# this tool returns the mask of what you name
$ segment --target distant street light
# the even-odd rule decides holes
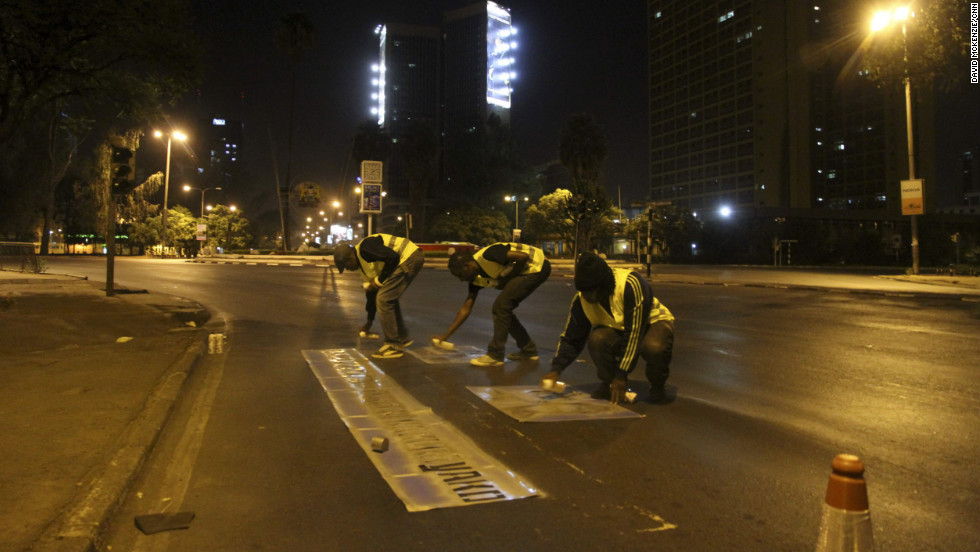
[[[904,85],[905,89],[907,146],[909,170],[909,180],[915,180],[914,146],[913,127],[911,105],[911,88],[908,67],[908,58],[906,20],[914,15],[910,7],[904,6],[890,10],[880,11],[875,14],[872,20],[871,27],[872,32],[881,31],[895,22],[901,22],[903,38]],[[911,219],[912,271],[913,275],[919,275],[919,248],[917,222],[917,215],[911,214]]]
[[[505,201],[510,202],[514,202],[515,208],[515,230],[519,230],[519,200],[520,198],[516,195],[509,196],[504,196]],[[523,197],[523,202],[528,202],[529,198],[527,196]]]
[[[205,188],[199,188],[188,185],[185,184],[183,187],[184,191],[197,190],[201,192],[201,213],[200,217],[203,218],[205,209],[205,192],[211,190],[221,190],[221,187]]]
[[[186,135],[178,131],[174,131],[166,134],[167,138],[167,155],[165,171],[165,193],[162,217],[163,235],[162,239],[163,247],[163,252],[165,255],[167,247],[168,213],[169,172],[170,172],[171,149],[172,139],[176,138],[177,140],[184,141],[188,138]],[[155,131],[153,136],[160,138],[165,134],[161,131]]]

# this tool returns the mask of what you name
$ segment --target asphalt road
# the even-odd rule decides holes
[[[905,297],[791,289],[656,284],[657,295],[678,317],[670,405],[631,404],[644,418],[605,421],[520,424],[465,390],[466,385],[531,385],[545,372],[573,292],[570,279],[556,274],[517,310],[543,352],[540,365],[511,363],[497,370],[425,364],[409,357],[377,364],[412,395],[543,492],[544,497],[410,514],[357,446],[301,355],[301,350],[359,346],[354,332],[363,320],[363,297],[358,277],[320,268],[190,264],[177,261],[117,259],[116,287],[143,288],[192,298],[209,307],[230,338],[228,354],[211,356],[193,376],[192,385],[105,544],[113,550],[733,550],[811,550],[815,542],[831,459],[840,452],[856,453],[865,461],[876,541],[880,550],[976,550],[980,544],[980,480],[980,380],[977,376],[980,330],[976,304],[938,296]],[[419,342],[447,327],[466,290],[443,270],[425,270],[402,300],[408,323]],[[191,510],[197,516],[189,529],[145,536],[132,527],[134,515]],[[484,347],[489,335],[492,291],[484,291],[466,325],[453,337],[456,343]],[[52,270],[104,277],[104,261],[85,259],[51,260]],[[566,371],[568,384],[588,386],[595,378],[590,364],[582,362]]]

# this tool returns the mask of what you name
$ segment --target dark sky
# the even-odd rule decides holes
[[[197,102],[204,116],[213,113],[247,121],[245,150],[257,187],[274,191],[275,177],[271,152],[274,140],[280,176],[285,173],[290,77],[290,67],[285,55],[276,48],[274,38],[281,16],[298,11],[309,15],[314,25],[318,39],[298,68],[295,133],[291,172],[294,180],[314,180],[330,191],[343,176],[351,140],[359,123],[370,120],[370,65],[377,57],[377,42],[372,30],[383,21],[437,26],[443,12],[471,2],[448,0],[417,1],[395,0],[330,1],[314,0],[236,2],[227,1],[193,2],[206,56],[205,74]],[[523,158],[533,166],[557,158],[559,132],[571,114],[585,112],[594,116],[607,137],[610,152],[605,169],[607,188],[614,199],[621,184],[624,206],[646,195],[647,153],[646,4],[644,0],[595,1],[513,0],[507,4],[520,37],[511,121]]]

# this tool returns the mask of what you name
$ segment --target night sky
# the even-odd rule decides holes
[[[196,104],[201,116],[221,115],[247,122],[244,149],[252,175],[249,186],[271,193],[276,185],[272,157],[274,140],[280,176],[285,173],[290,77],[290,65],[285,55],[275,47],[275,35],[281,16],[295,12],[307,13],[314,25],[318,40],[298,67],[295,132],[291,172],[294,180],[312,180],[334,190],[344,173],[352,138],[359,124],[370,119],[370,66],[378,57],[374,28],[383,21],[438,26],[442,12],[472,3],[452,0],[414,1],[398,0],[350,2],[315,0],[243,2],[219,1],[192,3],[206,57],[204,82],[190,105]],[[519,39],[511,121],[523,159],[534,166],[558,158],[559,132],[571,114],[585,112],[593,115],[607,137],[609,153],[605,168],[605,183],[614,202],[621,184],[623,205],[646,196],[647,186],[646,0],[618,0],[614,3],[588,0],[571,3],[554,0],[514,0],[502,4],[510,8]],[[228,197],[243,204],[248,198]]]

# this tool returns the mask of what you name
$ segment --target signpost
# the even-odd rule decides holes
[[[924,202],[923,179],[913,179],[911,180],[905,180],[901,181],[901,193],[902,215],[920,215],[924,213]]]
[[[361,187],[360,210],[361,214],[380,214],[382,211],[382,186],[383,166],[382,162],[365,160],[361,164]],[[368,226],[367,235],[372,234],[372,217],[368,215]]]

